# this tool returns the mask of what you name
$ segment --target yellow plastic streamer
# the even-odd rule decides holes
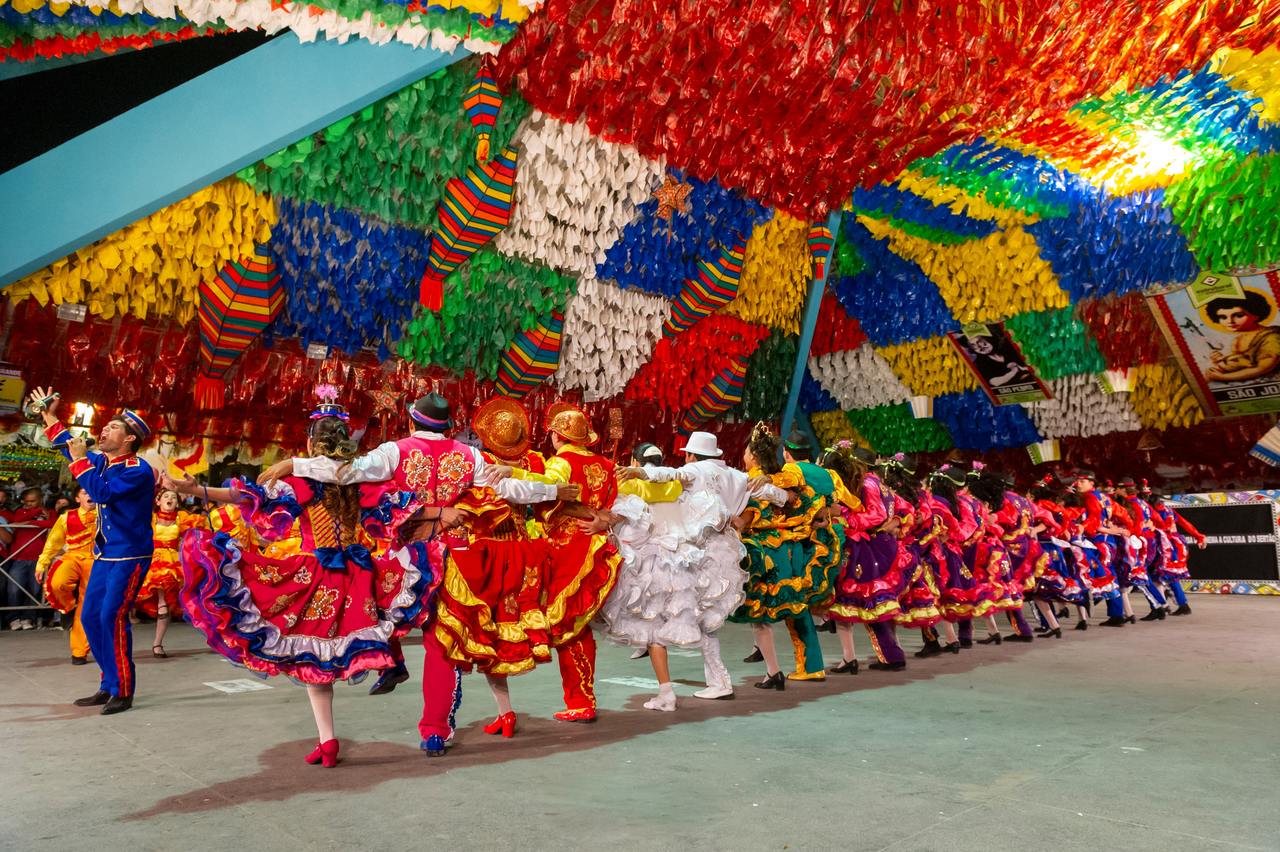
[[[1262,107],[1258,115],[1265,121],[1280,122],[1280,48],[1273,46],[1257,54],[1245,50],[1225,50],[1215,58],[1214,68],[1236,90],[1246,92],[1262,100]]]
[[[895,373],[914,395],[935,397],[947,393],[961,392],[979,387],[977,380],[949,339],[944,336],[909,341],[875,350],[889,363]]]
[[[816,435],[824,447],[831,447],[841,440],[848,440],[857,446],[870,447],[869,443],[859,434],[842,411],[835,411],[816,412],[810,415],[810,421]]]
[[[918,195],[935,204],[949,208],[954,213],[982,220],[991,221],[1003,228],[1028,225],[1038,221],[1041,216],[991,204],[981,195],[974,195],[958,187],[944,183],[936,178],[926,176],[914,171],[906,171],[898,179],[899,188]]]
[[[1163,364],[1152,364],[1135,367],[1130,373],[1132,389],[1129,402],[1145,426],[1161,430],[1173,427],[1183,427],[1196,425],[1205,419],[1205,414],[1193,392],[1180,371],[1175,367]]]
[[[808,243],[808,223],[779,211],[773,219],[756,227],[748,241],[737,297],[722,310],[746,321],[766,325],[787,333],[798,333],[801,313],[811,276],[810,250]]]
[[[43,304],[84,303],[91,314],[109,319],[118,314],[131,314],[139,318],[169,318],[183,325],[194,316],[199,283],[216,274],[226,262],[252,255],[256,243],[267,243],[277,214],[269,196],[257,193],[233,177],[206,188],[92,244],[11,285],[5,292],[16,301],[31,297]]]
[[[1020,313],[1065,307],[1069,302],[1068,294],[1062,290],[1049,264],[1040,257],[1035,240],[1022,227],[1013,226],[985,237],[951,245],[943,245],[910,235],[886,223],[860,215],[858,219],[875,237],[887,239],[890,248],[901,257],[916,263],[936,285],[955,318],[960,322],[997,322]]]

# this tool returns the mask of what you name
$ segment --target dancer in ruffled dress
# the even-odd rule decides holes
[[[706,687],[694,695],[708,700],[733,698],[732,680],[721,659],[717,631],[742,601],[747,574],[739,565],[746,553],[733,521],[746,510],[753,488],[763,489],[763,482],[753,485],[746,474],[725,465],[714,434],[693,431],[681,449],[686,463],[678,468],[642,464],[646,445],[636,449],[631,466],[618,472],[623,484],[612,511],[625,519],[613,529],[623,561],[618,583],[600,611],[611,638],[628,644],[646,644],[659,686],[659,695],[645,703],[645,708],[671,712],[677,704],[668,666],[667,646],[698,647],[703,652]]]
[[[1061,629],[1045,618],[1042,603],[1051,610],[1054,603],[1076,606],[1078,614],[1077,630],[1086,630],[1088,626],[1088,599],[1087,588],[1081,577],[1083,556],[1070,541],[1070,525],[1065,508],[1057,500],[1056,476],[1048,474],[1033,486],[1028,495],[1035,508],[1035,530],[1048,561],[1043,571],[1037,578],[1034,592],[1037,608],[1042,615],[1043,626],[1039,632],[1046,634]],[[1065,609],[1054,616],[1062,616],[1069,611]]]
[[[1138,485],[1133,477],[1124,477],[1119,484],[1118,500],[1125,506],[1129,517],[1128,528],[1131,542],[1140,553],[1135,559],[1136,570],[1131,573],[1131,582],[1142,591],[1149,603],[1150,611],[1141,621],[1164,620],[1167,616],[1167,602],[1161,590],[1161,585],[1153,574],[1163,555],[1163,542],[1159,536],[1153,508],[1139,491]]]
[[[934,540],[933,557],[940,585],[939,608],[945,621],[956,626],[959,648],[973,647],[973,619],[988,619],[995,610],[996,595],[989,585],[978,580],[973,568],[980,541],[984,534],[981,518],[974,511],[975,500],[967,493],[967,478],[964,471],[949,464],[944,464],[926,478],[926,495],[932,513],[946,531]],[[956,653],[958,648],[947,647],[950,652]]]
[[[205,637],[211,647],[235,663],[265,675],[285,675],[306,685],[318,734],[318,745],[304,758],[308,764],[337,765],[340,747],[333,715],[333,684],[393,665],[390,639],[424,623],[431,616],[433,597],[441,578],[440,549],[416,543],[392,557],[378,542],[396,538],[400,526],[418,508],[413,495],[390,485],[336,485],[289,475],[265,487],[235,479],[228,488],[206,488],[189,479],[176,482],[166,477],[164,487],[215,502],[238,504],[256,534],[269,541],[289,536],[296,526],[302,548],[287,556],[273,556],[231,536],[230,531],[200,531],[183,539],[183,562],[186,578],[181,600],[190,621]],[[308,453],[346,463],[357,455],[343,408],[333,402],[336,393],[324,393],[308,427]]]
[[[180,540],[183,534],[197,524],[196,516],[180,511],[178,493],[163,489],[156,498],[156,509],[153,521],[154,552],[151,564],[141,586],[136,605],[138,609],[155,620],[155,634],[151,654],[159,659],[167,657],[163,642],[174,611],[180,611],[179,594],[184,583],[180,556]]]
[[[1108,617],[1101,626],[1119,627],[1136,622],[1128,596],[1129,584],[1126,553],[1128,530],[1118,521],[1116,508],[1110,496],[1096,488],[1096,476],[1090,471],[1080,471],[1075,474],[1074,489],[1084,501],[1081,523],[1083,534],[1096,548],[1098,558],[1113,579],[1115,589],[1105,592]]]
[[[934,563],[927,556],[934,538],[942,533],[942,528],[935,523],[930,502],[922,499],[915,476],[914,462],[903,453],[880,459],[879,467],[885,482],[893,495],[894,505],[893,518],[899,541],[899,561],[906,573],[907,583],[901,597],[901,610],[894,622],[896,626],[919,629],[925,641],[924,647],[916,653],[917,657],[925,658],[943,652],[935,626],[943,619],[938,605],[940,590]],[[905,668],[905,657],[899,666],[882,659],[868,667],[898,670]],[[948,647],[957,641],[949,625],[945,625]]]
[[[985,617],[988,634],[985,638],[977,640],[978,644],[1002,644],[1003,638],[993,613],[1020,609],[1022,604],[1021,592],[1012,583],[1012,566],[1009,554],[1002,539],[1003,533],[993,514],[1003,502],[1003,484],[990,483],[984,490],[985,499],[981,499],[973,490],[981,480],[986,465],[975,461],[971,470],[967,471],[965,488],[957,493],[962,524],[975,530],[963,550],[964,560],[984,598],[991,600],[991,609]]]
[[[1199,530],[1165,502],[1162,494],[1153,490],[1144,482],[1153,511],[1159,541],[1160,557],[1153,566],[1152,579],[1167,588],[1178,606],[1170,613],[1175,616],[1191,615],[1191,610],[1181,583],[1190,576],[1187,560],[1188,549],[1186,536],[1190,536],[1202,551],[1206,546],[1206,538]]]
[[[1006,641],[1029,642],[1034,641],[1034,635],[1022,611],[1026,595],[1034,591],[1037,577],[1043,570],[1048,560],[1041,547],[1033,528],[1035,509],[1030,500],[1011,489],[1011,482],[1001,474],[985,469],[969,487],[992,511],[991,521],[1008,556],[1008,573],[1005,579],[1007,605],[997,607],[1005,611],[1014,632],[1006,637]],[[1051,610],[1048,615],[1051,627],[1058,628]],[[1056,636],[1060,638],[1062,632],[1058,629]]]

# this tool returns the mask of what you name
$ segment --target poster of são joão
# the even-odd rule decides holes
[[[1280,269],[1245,275],[1203,273],[1186,287],[1149,297],[1149,306],[1194,391],[1209,416],[1234,416],[1280,411],[1280,316],[1276,315],[1280,299]]]
[[[973,323],[963,326],[960,332],[951,332],[948,336],[995,405],[1030,402],[1051,399],[1051,393],[1026,360],[1017,344],[1010,336],[1002,323]]]

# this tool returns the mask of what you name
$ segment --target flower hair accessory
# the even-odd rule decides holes
[[[339,391],[335,385],[326,383],[315,386],[314,394],[320,402],[310,415],[312,421],[330,417],[335,417],[348,422],[349,415],[344,406],[337,403]]]
[[[972,461],[972,470],[980,472],[986,468],[986,464],[980,461]]]

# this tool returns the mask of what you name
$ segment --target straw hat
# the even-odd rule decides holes
[[[592,430],[586,414],[572,404],[560,402],[552,404],[546,411],[546,430],[555,433],[571,443],[586,446],[594,445],[599,439],[599,435]]]
[[[486,449],[501,460],[519,460],[524,458],[530,447],[530,423],[526,410],[515,400],[503,397],[495,397],[482,405],[475,413],[471,422],[472,427]]]

